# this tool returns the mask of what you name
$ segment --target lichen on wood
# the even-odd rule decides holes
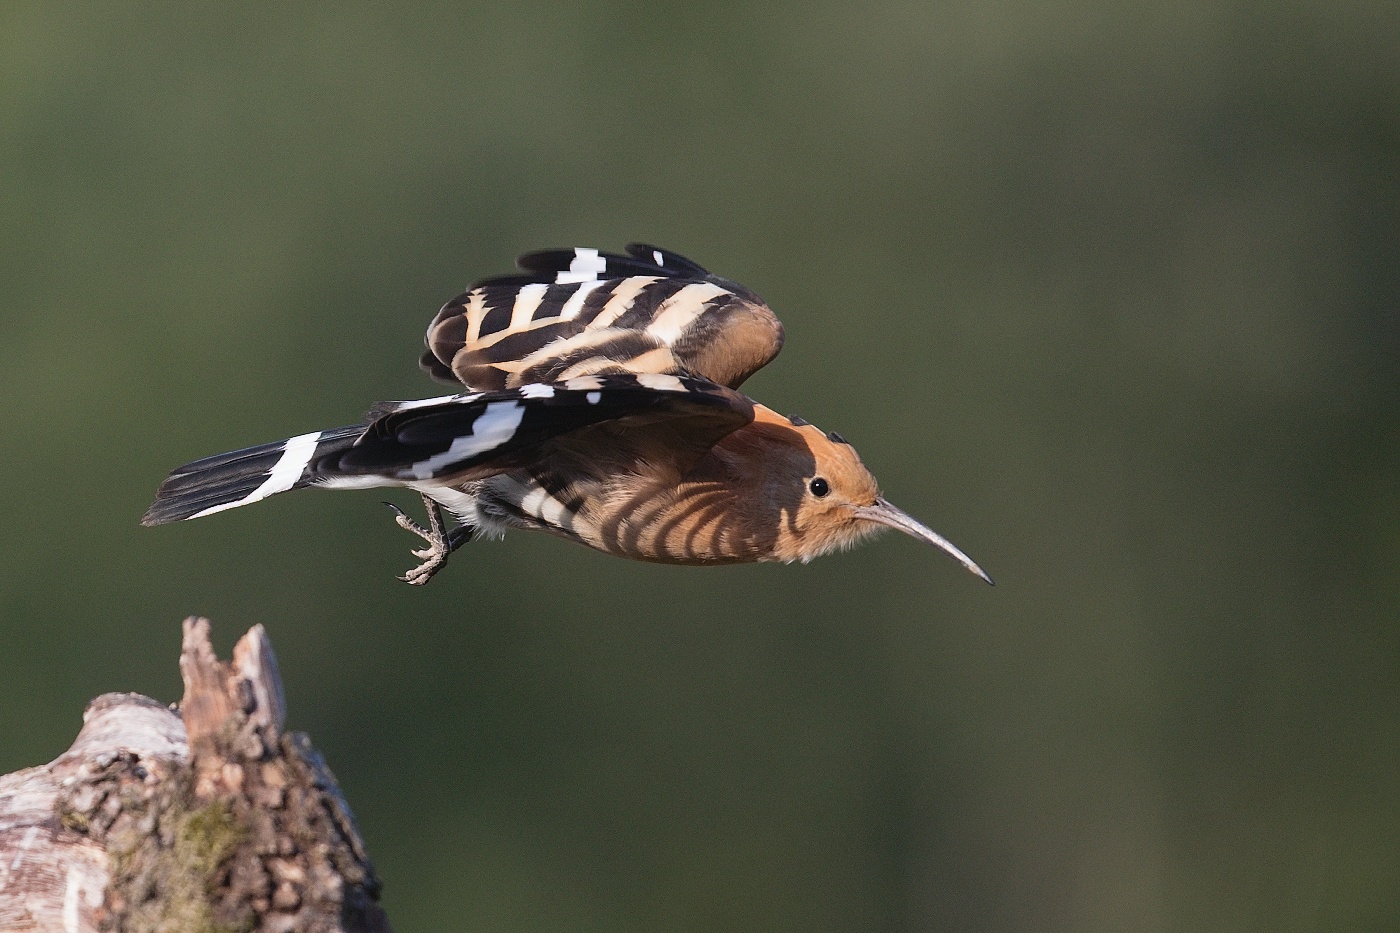
[[[305,735],[283,733],[283,697],[274,654],[260,625],[239,640],[231,662],[220,662],[211,650],[207,620],[188,619],[180,665],[187,689],[176,713],[150,699],[130,694],[108,694],[91,703],[75,746],[49,766],[0,777],[0,853],[16,853],[0,862],[0,929],[60,929],[89,933],[389,933],[389,923],[376,901],[381,887],[335,779]]]

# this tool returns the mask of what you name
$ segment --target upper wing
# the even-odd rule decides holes
[[[443,307],[428,328],[421,366],[437,379],[484,391],[601,373],[690,373],[734,389],[776,355],[782,346],[783,328],[776,316],[758,296],[742,286],[713,275],[684,257],[644,244],[630,244],[624,256],[583,248],[537,252],[521,257],[517,263],[525,274],[482,280]]]
[[[638,375],[590,375],[548,384],[529,384],[517,388],[409,402],[383,403],[370,412],[371,423],[354,445],[316,465],[322,480],[334,486],[336,478],[373,475],[413,482],[451,476],[454,482],[477,479],[532,464],[549,444],[588,429],[605,427],[616,432],[660,430],[677,441],[667,455],[678,469],[685,471],[721,438],[754,419],[753,402],[736,392],[701,379],[642,373]]]

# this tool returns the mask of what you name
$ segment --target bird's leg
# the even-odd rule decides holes
[[[413,585],[424,585],[445,563],[450,554],[473,537],[474,526],[463,525],[447,530],[440,505],[424,494],[423,499],[428,514],[428,525],[426,529],[408,516],[403,510],[391,503],[386,503],[396,514],[396,524],[422,538],[428,543],[426,547],[410,552],[423,562],[399,578]]]

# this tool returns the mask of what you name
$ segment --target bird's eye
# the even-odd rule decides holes
[[[828,481],[820,477],[812,479],[809,485],[809,489],[814,496],[819,498],[824,497],[830,492]]]

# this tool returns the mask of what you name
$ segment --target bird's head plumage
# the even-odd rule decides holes
[[[884,529],[892,527],[944,550],[970,571],[991,583],[991,579],[955,545],[882,498],[877,480],[865,466],[853,446],[835,432],[825,433],[798,417],[783,417],[762,406],[756,406],[756,419],[747,429],[729,437],[764,445],[764,454],[749,461],[763,465],[763,474],[751,481],[760,485],[765,501],[777,505],[782,518],[772,553],[777,560],[805,562],[832,551],[847,548]]]

